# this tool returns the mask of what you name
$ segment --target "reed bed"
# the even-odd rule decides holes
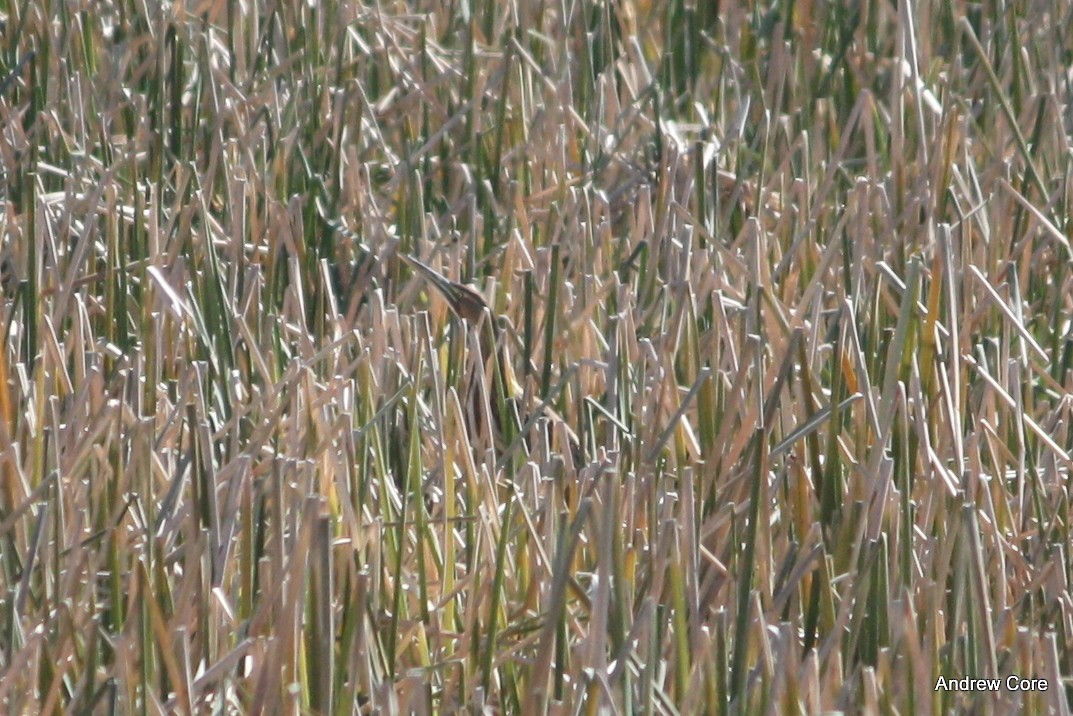
[[[189,713],[1068,714],[1073,675],[1072,514],[1073,221],[1073,7],[1063,2],[722,2],[591,0],[138,3],[0,2],[0,288],[0,709],[6,713]],[[521,391],[514,431],[493,440],[488,411],[503,377],[486,369],[478,338],[398,255],[404,253],[483,291]],[[1007,679],[1045,680],[1047,689],[936,690],[939,679]]]

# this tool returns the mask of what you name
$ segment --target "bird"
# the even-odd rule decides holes
[[[400,251],[398,257],[432,286],[447,303],[453,313],[471,329],[478,332],[479,359],[483,367],[486,383],[491,385],[488,395],[487,409],[491,414],[491,420],[484,420],[485,405],[478,381],[472,379],[468,388],[471,418],[474,428],[480,432],[488,424],[494,428],[493,441],[502,449],[506,440],[520,428],[514,402],[522,393],[510,364],[504,353],[498,328],[487,303],[481,293],[474,287],[451,280],[421,260]],[[507,408],[510,425],[504,422],[503,408]]]
[[[507,343],[503,334],[505,321],[495,317],[480,291],[469,285],[451,280],[421,260],[403,252],[398,252],[399,258],[430,284],[447,303],[453,313],[472,329],[478,331],[478,343],[481,353],[480,359],[485,366],[486,383],[492,388],[488,393],[488,409],[491,413],[491,421],[483,420],[483,401],[476,382],[471,384],[469,400],[474,424],[480,431],[486,423],[494,428],[493,443],[498,445],[501,451],[514,443],[514,437],[533,421],[522,422],[519,417],[518,406],[523,392],[505,350]],[[537,411],[553,423],[562,423],[572,456],[578,457],[580,444],[576,434],[551,407],[543,403]]]
[[[401,251],[398,256],[432,285],[447,302],[454,313],[464,320],[474,325],[478,324],[489,310],[488,304],[479,291],[471,286],[450,280],[422,261]]]

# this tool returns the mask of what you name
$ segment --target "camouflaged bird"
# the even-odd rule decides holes
[[[485,383],[492,388],[488,392],[488,404],[492,420],[484,422],[481,395],[476,389],[477,381],[471,381],[469,404],[474,426],[480,432],[488,422],[493,426],[492,443],[501,451],[522,429],[517,406],[523,392],[505,352],[505,339],[500,322],[496,320],[483,296],[473,287],[450,280],[421,260],[399,252],[400,259],[428,281],[444,299],[455,314],[473,329],[478,331],[478,342],[484,367]],[[542,406],[541,413],[552,423],[561,424],[567,436],[572,454],[577,457],[579,450],[579,441],[573,430],[550,407]]]

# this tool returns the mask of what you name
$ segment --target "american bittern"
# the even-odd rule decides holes
[[[522,428],[515,406],[522,393],[506,353],[506,338],[483,296],[474,288],[448,279],[425,263],[401,252],[400,258],[430,283],[446,301],[453,312],[461,319],[479,332],[480,360],[489,368],[485,372],[487,382],[491,387],[488,402],[492,420],[488,421],[494,429],[493,444],[497,442],[504,444]],[[543,405],[540,412],[552,422],[562,424],[573,455],[577,455],[579,445],[577,436],[553,410]],[[485,422],[481,419],[483,402],[479,393],[471,390],[470,403],[475,425],[479,430]]]
[[[419,273],[434,286],[447,302],[456,315],[468,322],[477,325],[488,310],[488,306],[482,295],[474,288],[448,279],[425,263],[404,253],[399,253],[400,258]]]

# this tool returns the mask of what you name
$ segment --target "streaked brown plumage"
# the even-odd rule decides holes
[[[507,406],[512,420],[511,433],[517,433],[521,426],[516,411],[512,409],[514,401],[521,397],[522,390],[517,381],[509,360],[504,354],[499,326],[483,296],[474,288],[448,279],[425,263],[404,253],[398,253],[400,258],[430,283],[445,300],[456,315],[479,332],[479,345],[485,365],[495,355],[494,372],[488,375],[488,382],[493,389],[489,396],[489,404],[496,433],[494,442],[501,441],[505,435],[501,406]],[[554,411],[546,407],[541,411],[550,421],[563,423],[570,442],[570,451],[577,456],[579,444],[577,436]],[[474,413],[474,421],[478,427],[483,424],[480,394],[474,391],[469,402]]]
[[[435,287],[448,303],[456,315],[470,323],[477,324],[488,309],[487,303],[477,290],[469,286],[457,282],[451,281],[423,262],[404,253],[399,253],[400,258],[419,273]]]
[[[488,409],[491,413],[491,421],[484,420],[485,404],[477,381],[471,381],[468,391],[469,396],[466,402],[469,406],[473,429],[481,432],[487,424],[493,425],[492,444],[503,445],[504,427],[501,406],[508,406],[508,401],[517,397],[520,392],[508,362],[497,348],[498,338],[487,302],[475,288],[448,279],[440,273],[415,257],[400,252],[399,257],[434,287],[437,293],[443,297],[453,312],[474,330],[478,331],[480,358],[485,370],[486,384],[492,387],[488,394]],[[515,411],[508,410],[515,418],[513,428],[518,429]],[[494,355],[496,359],[494,364],[490,360]],[[499,390],[501,385],[505,392],[501,394]]]

